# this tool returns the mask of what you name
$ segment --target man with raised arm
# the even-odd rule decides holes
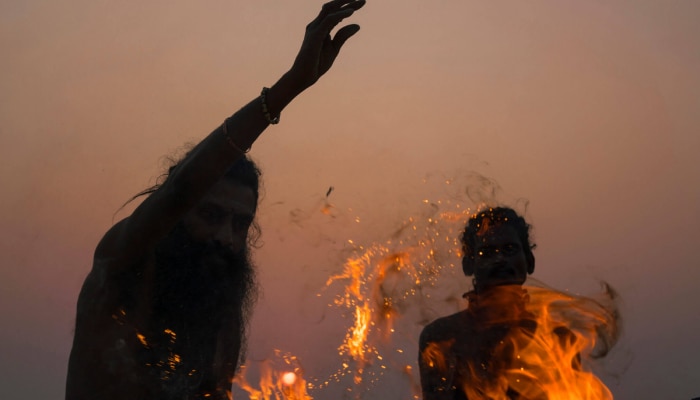
[[[256,297],[255,273],[248,251],[257,234],[254,221],[258,202],[259,169],[245,155],[259,135],[271,124],[279,122],[280,113],[296,96],[312,85],[330,69],[344,43],[360,29],[356,24],[343,26],[331,38],[331,31],[342,21],[364,5],[365,0],[333,0],[323,5],[321,12],[307,27],[301,47],[291,68],[273,85],[231,116],[193,148],[185,157],[171,168],[162,183],[139,194],[147,196],[131,215],[114,225],[104,236],[96,248],[93,267],[85,281],[78,300],[75,335],[69,363],[66,390],[66,400],[229,399],[232,380],[244,352],[249,313]]]

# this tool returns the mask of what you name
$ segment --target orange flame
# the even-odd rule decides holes
[[[470,213],[468,209],[459,209],[455,211],[439,211],[441,204],[426,202],[428,213],[422,217],[410,218],[391,235],[391,239],[383,244],[375,243],[367,247],[348,241],[355,249],[355,255],[346,260],[342,273],[330,277],[326,282],[326,288],[341,280],[345,286],[343,292],[335,297],[333,306],[349,308],[348,318],[352,314],[354,324],[347,331],[343,342],[338,348],[340,355],[351,359],[343,363],[343,371],[338,375],[353,374],[354,391],[361,390],[356,386],[364,382],[376,383],[387,370],[402,371],[401,375],[407,380],[417,398],[419,389],[411,366],[396,360],[385,353],[403,356],[404,350],[397,347],[391,337],[396,333],[395,324],[408,310],[425,301],[423,288],[433,285],[444,271],[454,269],[454,264],[445,261],[461,252],[457,233]],[[407,330],[400,333],[411,337],[408,341],[414,341],[418,333]],[[365,376],[372,377],[366,381]]]
[[[426,212],[407,220],[384,242],[364,246],[348,240],[355,253],[345,261],[342,273],[327,278],[326,289],[342,281],[342,292],[334,298],[333,305],[349,310],[343,316],[353,322],[338,349],[342,368],[318,385],[308,384],[286,358],[285,364],[265,363],[259,389],[252,388],[245,380],[244,373],[238,375],[236,383],[249,393],[251,399],[311,399],[305,389],[320,389],[351,375],[355,386],[347,388],[346,398],[353,392],[358,399],[359,385],[377,382],[383,370],[399,371],[407,379],[415,399],[419,398],[420,389],[410,364],[392,361],[392,356],[403,352],[392,338],[394,334],[412,335],[406,342],[413,344],[419,335],[414,330],[441,315],[431,306],[449,303],[456,307],[464,278],[455,261],[461,257],[460,235],[472,210],[460,206],[466,202],[457,195],[452,200],[431,202],[425,199]],[[521,292],[504,290],[497,296],[479,299],[480,322],[476,331],[429,344],[421,356],[426,365],[442,374],[447,382],[464,391],[470,399],[504,400],[519,392],[521,399],[553,400],[566,399],[612,399],[610,392],[588,369],[588,358],[604,354],[606,346],[615,342],[617,315],[613,308],[603,303],[541,288],[528,288],[525,302]],[[322,215],[335,217],[338,212],[326,199],[321,210]],[[294,390],[290,390],[283,377],[290,370],[295,371]],[[475,355],[471,362],[464,362],[461,352]],[[451,380],[455,370],[460,380]],[[402,320],[411,327],[402,326]]]
[[[297,358],[294,356],[275,350],[275,357],[262,363],[260,370],[261,375],[258,389],[254,387],[245,379],[246,371],[246,366],[241,367],[241,370],[234,379],[234,383],[249,394],[249,400],[313,400],[307,391],[307,383],[304,377],[304,372]]]
[[[424,365],[435,371],[430,373],[443,377],[444,384],[440,391],[461,391],[470,399],[507,399],[515,397],[522,399],[565,400],[606,400],[614,398],[608,388],[590,371],[589,364],[591,359],[605,355],[617,338],[618,315],[614,306],[615,293],[607,286],[604,298],[599,301],[538,287],[507,286],[489,290],[485,295],[473,296],[469,309],[453,316],[454,325],[459,326],[448,339],[429,343],[421,355]]]

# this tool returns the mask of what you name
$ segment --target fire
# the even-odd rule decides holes
[[[312,399],[307,390],[320,390],[349,379],[343,398],[362,398],[364,389],[372,399],[371,386],[377,384],[388,373],[393,373],[392,382],[410,388],[414,399],[420,398],[420,386],[415,365],[417,342],[421,327],[441,316],[462,307],[460,295],[468,282],[460,268],[461,250],[460,235],[472,210],[460,205],[473,203],[472,198],[491,198],[468,193],[467,201],[455,191],[447,201],[424,201],[421,211],[401,224],[384,242],[363,244],[356,238],[346,240],[352,253],[345,261],[341,272],[328,278],[324,290],[333,297],[330,307],[340,308],[349,326],[338,348],[339,368],[328,377],[315,377],[307,382],[296,358],[275,350],[275,359],[263,362],[258,390],[245,381],[245,366],[235,383],[249,393],[250,399]],[[617,318],[612,290],[601,300],[589,299],[539,287],[502,288],[493,296],[481,298],[477,306],[473,301],[468,308],[477,313],[479,324],[472,325],[473,330],[448,340],[432,343],[419,355],[426,364],[448,376],[455,370],[464,378],[456,384],[472,399],[504,400],[511,398],[542,400],[579,399],[593,400],[612,399],[611,393],[589,369],[589,360],[603,355],[617,337]],[[335,217],[343,215],[328,202],[329,189],[320,211],[321,215]],[[474,357],[455,357],[455,352]],[[351,219],[359,224],[362,219],[358,216]]]
[[[342,282],[344,286],[343,292],[337,295],[332,306],[348,309],[347,316],[352,316],[353,325],[348,328],[344,340],[338,348],[339,355],[345,358],[342,372],[338,375],[352,374],[354,392],[362,390],[358,385],[375,383],[389,370],[400,372],[407,385],[413,388],[413,397],[417,398],[419,391],[411,364],[416,359],[407,357],[395,338],[397,321],[406,320],[407,314],[418,312],[430,296],[429,287],[434,285],[438,278],[444,278],[454,270],[455,264],[447,261],[460,253],[459,236],[460,226],[468,215],[468,210],[440,211],[441,204],[426,202],[428,213],[422,217],[410,218],[391,235],[391,239],[384,243],[375,243],[366,247],[347,241],[355,247],[354,255],[346,260],[342,273],[330,277],[325,284],[329,289],[337,282]],[[416,322],[425,321],[427,317],[418,315],[418,321],[406,322],[412,328],[403,327],[397,330],[402,336],[402,342],[414,342],[419,334],[415,330]]]
[[[287,372],[282,375],[282,383],[287,386],[291,386],[295,383],[296,379],[296,374],[293,372]]]
[[[358,306],[355,311],[355,324],[350,330],[346,343],[341,348],[345,347],[350,355],[356,360],[360,360],[364,359],[365,353],[365,345],[367,338],[368,328],[368,324],[371,313],[369,308],[369,304],[365,302],[362,306]]]
[[[507,399],[511,398],[553,400],[605,400],[613,398],[612,393],[590,370],[588,361],[606,354],[617,338],[618,315],[614,306],[615,293],[607,286],[603,297],[598,300],[576,296],[540,287],[507,286],[493,289],[473,300],[477,302],[458,315],[460,328],[451,339],[429,344],[421,356],[428,367],[437,369],[442,376],[455,376],[445,390],[461,390],[470,399]]]
[[[261,374],[258,388],[253,387],[245,378],[247,366],[241,367],[241,371],[235,378],[234,383],[249,394],[249,400],[311,400],[312,398],[307,391],[307,383],[304,377],[304,371],[296,357],[275,349],[275,357],[262,363],[260,370]]]

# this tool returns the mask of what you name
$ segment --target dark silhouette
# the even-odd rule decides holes
[[[421,333],[419,362],[423,400],[443,400],[466,399],[474,400],[499,399],[546,400],[553,391],[558,395],[589,396],[612,399],[612,395],[602,382],[582,366],[582,352],[594,359],[605,356],[618,338],[619,315],[614,304],[616,293],[605,284],[605,300],[601,302],[548,289],[522,286],[535,269],[534,246],[530,239],[531,226],[511,208],[498,207],[486,209],[473,215],[468,222],[462,237],[463,255],[462,264],[465,275],[473,277],[473,290],[464,295],[469,301],[467,309],[452,315],[438,319],[425,327]]]
[[[86,279],[78,300],[75,336],[69,363],[66,392],[67,400],[98,399],[229,399],[232,381],[244,353],[247,323],[257,292],[254,266],[250,259],[250,248],[259,233],[254,222],[257,211],[260,171],[244,154],[268,125],[277,123],[281,112],[290,102],[329,70],[345,41],[360,29],[354,24],[343,27],[331,38],[331,30],[365,4],[365,0],[333,0],[323,5],[321,12],[307,27],[301,48],[291,68],[272,86],[227,119],[168,171],[162,183],[137,195],[145,197],[131,215],[117,223],[106,233],[96,248],[93,267]]]
[[[528,275],[534,272],[535,260],[532,251],[535,245],[530,242],[530,225],[511,208],[491,208],[473,215],[469,221],[462,236],[463,256],[462,264],[465,275],[473,277],[474,289],[465,295],[469,300],[469,309],[437,320],[426,326],[420,336],[419,362],[423,400],[444,399],[468,399],[468,393],[477,399],[488,398],[474,395],[479,392],[481,385],[498,385],[499,372],[504,369],[507,357],[503,353],[509,351],[502,340],[513,330],[534,330],[533,322],[528,316],[524,306],[526,294],[521,287]],[[519,398],[509,388],[507,394],[512,398]],[[505,302],[509,307],[502,307]]]

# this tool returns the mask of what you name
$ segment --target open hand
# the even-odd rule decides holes
[[[289,73],[299,86],[300,92],[312,85],[330,69],[344,43],[360,29],[359,25],[351,24],[340,28],[331,39],[330,32],[343,20],[365,5],[366,0],[333,0],[324,4],[319,14],[312,22],[307,25],[303,42],[300,50]]]

